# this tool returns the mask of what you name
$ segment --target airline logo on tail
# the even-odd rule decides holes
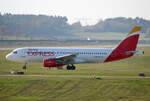
[[[133,33],[141,31],[142,27],[140,26],[136,26],[127,34],[129,35],[133,34]]]
[[[136,49],[139,37],[140,32],[142,28],[140,27],[142,26],[135,26],[128,34],[126,38],[117,46],[107,58],[104,62],[108,62],[118,60],[125,58],[126,58],[130,57],[134,55],[134,52]]]

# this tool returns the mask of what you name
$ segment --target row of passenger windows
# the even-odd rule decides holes
[[[101,54],[106,55],[108,53],[100,53],[88,52],[54,52],[57,54],[93,54],[100,55]]]

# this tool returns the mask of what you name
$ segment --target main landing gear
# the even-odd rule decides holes
[[[67,65],[66,69],[69,70],[75,70],[76,68],[73,64],[71,65]]]

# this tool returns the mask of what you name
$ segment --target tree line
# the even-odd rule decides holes
[[[0,14],[0,35],[6,35],[11,36],[16,35],[25,36],[64,36],[73,35],[74,33],[83,32],[92,32],[96,33],[105,32],[119,32],[123,33],[125,32],[129,32],[130,29],[135,26],[142,26],[143,28],[142,32],[146,34],[146,36],[150,37],[150,21],[142,18],[137,17],[133,19],[133,18],[118,17],[114,18],[110,18],[103,20],[99,20],[95,25],[81,26],[83,25],[79,22],[76,22],[72,24],[69,24],[66,16],[54,16],[40,15],[36,15],[10,14]]]

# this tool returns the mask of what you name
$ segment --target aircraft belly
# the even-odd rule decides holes
[[[104,62],[104,60],[107,58],[105,56],[78,56],[76,59],[76,60],[81,60],[77,62],[82,62],[82,63],[101,63]],[[82,60],[82,61],[81,61]]]

